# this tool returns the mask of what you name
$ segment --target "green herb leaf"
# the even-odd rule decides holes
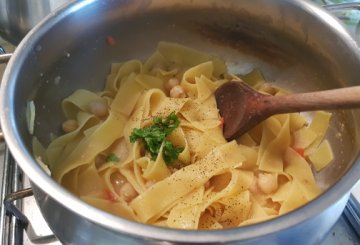
[[[120,159],[116,154],[112,153],[107,156],[105,161],[108,162],[119,162],[120,160]]]
[[[170,115],[165,118],[155,117],[151,126],[140,129],[138,128],[134,128],[130,136],[130,142],[133,143],[140,139],[144,142],[145,149],[151,154],[152,160],[155,160],[160,150],[162,144],[164,143],[164,147],[163,156],[166,163],[170,163],[176,159],[183,149],[174,147],[171,142],[166,140],[166,137],[172,133],[180,124],[180,122],[174,111]]]
[[[170,164],[177,159],[178,159],[179,154],[184,150],[184,147],[176,147],[169,141],[165,140],[164,142],[163,151],[163,157],[166,163]]]

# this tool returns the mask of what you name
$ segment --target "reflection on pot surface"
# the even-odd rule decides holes
[[[18,44],[29,31],[39,22],[50,13],[60,6],[69,1],[70,0],[40,0],[36,1],[26,0],[0,0],[0,36],[1,36],[14,44]]]

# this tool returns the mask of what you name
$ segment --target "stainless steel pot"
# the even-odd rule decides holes
[[[0,36],[6,39],[10,42],[14,44],[18,44],[27,33],[39,22],[52,11],[69,0],[35,0],[37,1],[29,0],[0,0]]]
[[[61,187],[38,166],[31,153],[31,137],[26,129],[25,114],[26,102],[34,99],[36,107],[36,119],[35,134],[45,145],[50,141],[50,132],[56,132],[63,118],[60,106],[61,100],[77,88],[101,89],[111,63],[132,58],[145,58],[155,49],[158,42],[162,40],[178,42],[224,58],[233,72],[245,72],[255,67],[261,69],[267,78],[279,85],[294,91],[304,91],[354,85],[360,83],[360,52],[355,42],[338,21],[323,10],[306,1],[296,0],[258,0],[246,1],[224,0],[169,1],[155,0],[117,1],[89,0],[70,3],[65,9],[57,11],[32,30],[20,44],[6,69],[1,86],[1,124],[9,148],[25,173],[30,177],[36,200],[50,227],[64,244],[104,244],[119,243],[134,244],[138,243],[155,244],[192,243],[293,244],[318,244],[342,213],[351,189],[360,178],[360,162],[358,158],[360,138],[360,112],[356,110],[335,112],[328,137],[333,146],[335,157],[334,163],[316,176],[325,193],[301,208],[273,220],[240,228],[217,231],[187,231],[161,228],[140,224],[110,215],[84,203]],[[109,34],[118,42],[110,47],[105,40]]]

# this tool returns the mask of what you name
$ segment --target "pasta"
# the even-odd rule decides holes
[[[277,96],[288,92],[265,82],[260,72],[256,70],[244,76],[237,76],[228,72],[223,61],[200,52],[177,44],[161,42],[153,55],[144,62],[136,60],[113,64],[103,91],[93,92],[84,89],[78,90],[63,100],[62,106],[67,120],[63,125],[64,134],[56,138],[45,148],[34,137],[33,150],[37,160],[48,167],[53,178],[71,192],[89,204],[113,214],[142,223],[181,229],[219,229],[242,226],[267,220],[286,213],[316,198],[321,192],[314,179],[312,160],[316,170],[320,170],[333,160],[330,144],[324,140],[331,114],[326,112],[315,112],[313,119],[309,124],[301,114],[295,113],[272,116],[236,140],[227,143],[222,134],[223,121],[217,109],[214,92],[220,85],[231,80],[243,80],[260,92]]]

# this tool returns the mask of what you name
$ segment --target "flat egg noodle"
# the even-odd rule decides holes
[[[244,158],[237,152],[233,150],[236,144],[231,142],[216,148],[212,151],[204,158],[193,164],[184,167],[167,178],[157,183],[133,200],[130,204],[141,221],[146,222],[155,216],[160,212],[172,205],[175,201],[184,196],[196,188],[201,186],[213,176],[222,172],[227,169],[239,166]]]
[[[72,119],[76,118],[78,112],[82,111],[89,112],[89,104],[92,102],[96,101],[100,101],[104,100],[101,97],[94,93],[87,90],[82,89],[78,89],[80,90],[77,90],[72,94],[63,100],[62,105],[63,110],[65,115],[68,119]]]
[[[270,120],[265,121],[266,126],[262,128],[264,129],[263,135],[262,142],[265,141],[265,144],[260,144],[260,150],[258,151],[263,153],[259,155],[258,161],[259,169],[264,171],[271,172],[283,172],[283,156],[287,148],[289,147],[290,143],[289,117],[289,116],[287,118],[283,124],[282,124],[280,129],[276,129],[277,135],[272,137],[272,132],[268,132],[273,130],[272,126],[268,124]],[[261,147],[263,147],[263,150],[261,150]]]
[[[52,170],[53,177],[59,182],[61,183],[62,177],[69,171],[73,169],[82,165],[87,164],[93,160],[98,153],[104,150],[110,146],[114,141],[122,136],[123,132],[123,128],[125,119],[124,116],[113,114],[111,112],[109,116],[106,120],[90,137],[82,139],[77,147],[67,157],[64,161],[54,166]]]
[[[160,42],[157,51],[144,62],[136,60],[113,64],[107,78],[104,90],[96,93],[85,90],[78,90],[63,100],[63,107],[66,118],[78,120],[79,128],[56,139],[44,150],[39,141],[34,141],[34,154],[49,166],[53,177],[67,189],[89,204],[113,214],[144,223],[183,229],[220,229],[246,225],[270,219],[299,207],[318,196],[320,192],[308,161],[299,152],[304,151],[305,156],[312,155],[321,168],[325,167],[332,159],[327,145],[322,143],[329,124],[331,113],[316,112],[313,121],[307,127],[305,118],[299,113],[284,114],[271,117],[235,141],[227,142],[223,137],[221,119],[217,109],[214,91],[222,84],[230,80],[243,80],[263,93],[279,96],[288,93],[280,88],[267,85],[261,73],[255,70],[246,76],[229,74],[223,61],[193,49],[167,42]],[[160,154],[154,159],[144,152],[143,141],[130,142],[130,136],[134,128],[143,128],[151,125],[154,117],[166,117],[172,112],[176,113],[181,125],[166,138],[177,147],[185,147],[174,166],[165,162],[160,148]],[[124,201],[113,185],[112,178],[113,174],[121,174],[131,185],[138,195],[131,201]],[[253,190],[253,185],[263,173],[276,176],[277,190],[267,194],[259,190],[259,184]],[[177,78],[187,94],[187,98],[170,98],[164,87],[169,78]],[[89,104],[97,101],[106,102],[109,106],[109,115],[105,118],[99,118],[90,113]],[[105,162],[100,167],[96,163],[96,157],[101,155],[106,157],[113,153],[119,157],[118,161]],[[115,149],[119,141],[125,141],[126,155]],[[322,158],[317,157],[322,152],[327,155]]]
[[[48,164],[51,170],[55,164],[57,164],[65,158],[73,148],[75,146],[74,143],[78,144],[82,137],[82,133],[86,130],[98,124],[99,120],[90,113],[80,111],[77,115],[77,121],[80,123],[77,129],[69,133],[59,137],[52,141],[46,150],[46,155],[48,160]]]

